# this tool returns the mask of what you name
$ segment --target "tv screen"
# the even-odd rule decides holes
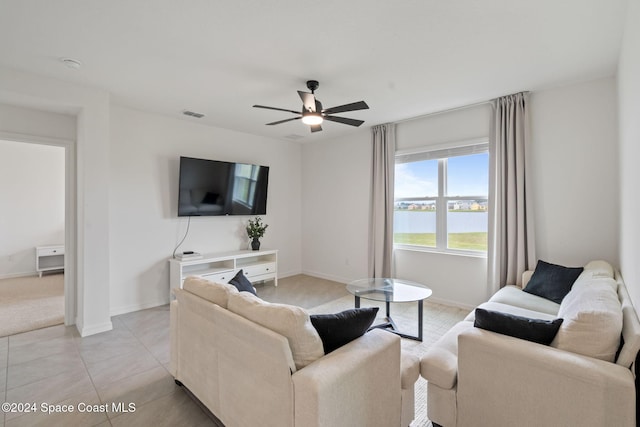
[[[178,216],[207,216],[230,215],[266,215],[267,194],[269,167],[249,164],[192,158],[188,157],[180,157],[178,209]]]

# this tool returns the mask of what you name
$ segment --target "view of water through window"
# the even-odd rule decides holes
[[[402,163],[396,165],[394,217],[394,243],[437,248],[437,233],[446,234],[446,249],[481,251],[487,251],[488,221],[488,152],[440,159],[433,159]],[[444,215],[446,220],[438,221],[438,215]],[[440,176],[443,182],[437,182]]]

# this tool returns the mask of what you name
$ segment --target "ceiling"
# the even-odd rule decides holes
[[[365,99],[371,109],[338,115],[364,120],[364,127],[391,122],[466,105],[525,90],[537,90],[574,82],[615,75],[628,0],[386,0],[235,0],[0,0],[0,65],[109,91],[114,104],[263,136],[307,142],[346,135],[357,128],[336,123],[323,123],[324,132],[310,133],[308,127],[297,120],[273,127],[264,123],[294,117],[291,113],[251,108],[255,104],[298,110],[302,107],[296,90],[306,90],[305,81],[313,78],[321,83],[316,95],[326,108]],[[80,70],[68,69],[59,60],[66,56],[82,62]],[[182,116],[183,109],[206,114],[203,119]]]

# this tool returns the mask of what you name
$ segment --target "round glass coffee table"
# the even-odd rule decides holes
[[[355,298],[355,307],[360,308],[360,298],[375,301],[385,302],[386,306],[386,322],[372,327],[386,329],[402,337],[420,341],[423,341],[423,301],[432,295],[432,290],[424,285],[406,280],[389,278],[369,278],[354,281],[348,284],[346,288]],[[401,333],[390,315],[390,303],[398,303],[414,302],[418,302],[418,336]]]

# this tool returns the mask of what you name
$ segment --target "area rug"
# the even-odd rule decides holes
[[[424,354],[429,347],[453,326],[467,316],[470,310],[434,303],[427,300],[423,303],[423,342],[402,338],[401,347],[403,352],[413,354],[419,357]],[[391,316],[401,331],[413,335],[417,335],[418,315],[417,303],[396,303],[391,306]],[[420,377],[415,386],[415,418],[410,427],[431,427],[432,423],[428,418],[427,402],[426,398],[427,392],[427,381]],[[307,310],[314,314],[325,314],[334,313],[354,307],[354,297],[346,296]],[[384,303],[375,302],[361,299],[361,307],[375,306],[380,307],[378,317],[374,323],[382,323],[385,313]]]
[[[64,274],[48,274],[41,278],[34,276],[5,279],[0,280],[0,337],[56,325],[64,323]]]

